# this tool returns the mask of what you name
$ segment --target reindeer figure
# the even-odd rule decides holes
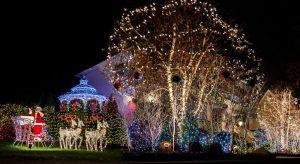
[[[97,129],[92,131],[87,131],[87,130],[85,131],[86,145],[86,149],[89,150],[93,150],[95,149],[96,151],[97,147],[97,144],[95,143],[97,134],[98,132],[99,129],[100,131],[100,123],[101,122],[97,121]]]
[[[100,147],[99,145],[100,151],[103,151],[103,140],[105,139],[106,131],[107,126],[108,128],[108,123],[105,121],[99,122],[97,119],[97,129],[93,131],[85,131],[86,142],[86,146],[87,150],[94,150],[98,151],[98,139],[100,142]],[[104,147],[106,147],[107,141],[105,145]]]
[[[98,130],[98,131],[96,142],[96,146],[97,144],[99,139],[100,144],[99,145],[100,151],[103,151],[103,148],[106,148],[107,144],[106,135],[106,128],[108,128],[109,127],[107,122],[103,120],[102,123],[100,123],[98,124],[98,121],[97,122],[97,130],[98,128],[99,129],[101,130]],[[103,140],[105,140],[105,144],[103,147]],[[98,126],[99,124],[99,128],[98,127]]]
[[[86,129],[85,133],[86,143],[86,149],[89,150],[93,150],[93,144],[92,144],[94,136],[96,135],[96,130],[92,131],[87,131]]]
[[[60,148],[63,149],[67,149],[67,146],[66,139],[68,135],[68,131],[69,132],[67,128],[65,129],[64,130],[61,126],[59,129],[59,138]]]
[[[59,129],[59,136],[60,148],[67,149],[70,147],[71,143],[70,138],[71,140],[70,135],[70,134],[77,124],[75,120],[72,119],[71,122],[71,127],[70,129],[66,128],[64,130],[61,126]]]
[[[70,149],[72,149],[73,144],[75,144],[74,146],[75,150],[78,150],[76,149],[81,147],[82,140],[83,140],[82,136],[80,136],[82,129],[83,126],[85,126],[83,122],[84,121],[82,121],[78,118],[77,128],[72,130],[70,133],[69,137],[70,145]],[[78,145],[78,147],[77,146],[77,142],[79,138],[80,141]],[[73,138],[73,143],[71,142],[72,140]]]

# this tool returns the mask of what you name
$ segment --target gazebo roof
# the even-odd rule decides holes
[[[88,80],[84,78],[83,77],[80,81],[80,84],[76,85],[75,87],[71,88],[71,91],[64,94],[58,97],[60,101],[70,101],[74,99],[80,99],[84,101],[87,101],[93,99],[99,100],[97,101],[100,103],[104,101],[107,101],[107,98],[104,96],[99,94],[95,88],[88,84]]]

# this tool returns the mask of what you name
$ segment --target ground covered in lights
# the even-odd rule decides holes
[[[36,147],[31,149],[25,146],[13,146],[12,143],[0,143],[0,163],[42,163],[48,164],[65,163],[63,164],[70,163],[74,164],[81,163],[199,163],[197,162],[206,163],[226,163],[230,162],[241,163],[263,163],[267,162],[294,163],[298,163],[300,159],[300,156],[290,156],[268,155],[254,155],[240,156],[229,154],[216,154],[194,153],[174,153],[170,154],[166,153],[142,153],[138,152],[132,153],[125,152],[120,149],[107,149],[103,152],[92,152],[84,150],[63,150],[57,147],[49,148]]]

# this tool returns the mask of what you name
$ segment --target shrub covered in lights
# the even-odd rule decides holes
[[[24,116],[29,115],[28,112],[28,107],[24,105],[18,104],[3,104],[1,105],[0,106],[0,141],[10,141],[14,140],[15,136],[15,132],[13,126],[13,124],[11,118],[13,116],[18,116],[22,115]],[[47,132],[53,135],[55,135],[56,131],[55,127],[57,126],[57,118],[55,114],[55,111],[53,106],[45,106],[42,111],[45,115],[45,117],[47,128]]]
[[[84,106],[83,101],[80,99],[75,99],[71,100],[69,104],[69,108],[67,109],[71,109],[69,110],[74,112],[77,111],[82,111]]]
[[[212,135],[210,135],[206,132],[205,131],[201,131],[200,133],[199,142],[202,147],[205,148],[205,147],[209,148],[209,149],[205,151],[211,151],[213,150],[208,150],[212,148],[214,149],[218,149],[215,147],[218,145],[220,145],[223,153],[229,153],[231,152],[232,138],[232,134],[227,132],[217,132]]]
[[[255,143],[255,147],[257,148],[262,147],[268,147],[268,142],[267,137],[265,133],[262,129],[258,129],[253,132],[253,136],[256,137]]]
[[[132,146],[133,146],[136,151],[150,151],[151,149],[151,145],[150,138],[146,137],[147,135],[143,129],[147,127],[143,127],[142,124],[138,123],[134,121],[131,125],[129,129],[130,137]]]
[[[213,143],[217,143],[221,145],[222,149],[223,152],[225,153],[229,153],[231,152],[232,138],[232,134],[228,132],[219,132],[215,133],[212,137],[212,139],[211,137]]]
[[[98,110],[100,109],[100,105],[98,101],[95,99],[91,99],[93,100],[89,100],[87,103],[87,107],[86,108],[87,110],[93,112],[91,113],[95,113],[100,112]]]
[[[125,145],[126,139],[126,134],[124,128],[124,127],[120,113],[118,111],[118,107],[115,99],[111,96],[107,104],[103,106],[104,116],[105,120],[108,122],[109,126],[107,129],[106,137],[109,145],[112,147],[119,147]]]
[[[200,133],[200,129],[197,127],[196,122],[197,117],[196,119],[194,116],[190,115],[189,116],[185,118],[184,123],[184,127],[183,125],[184,131],[183,136],[179,141],[181,149],[185,150],[189,150],[191,145],[196,142],[198,142]]]

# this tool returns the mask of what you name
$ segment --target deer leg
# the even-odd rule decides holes
[[[107,140],[108,139],[104,138],[105,142],[104,148],[106,148],[107,144]]]
[[[90,150],[93,150],[93,143],[92,138],[89,138],[89,146]]]
[[[86,144],[86,148],[88,151],[88,142],[86,137],[85,144]]]
[[[67,138],[68,137],[64,138],[64,145],[65,149],[68,149],[67,144]]]
[[[72,142],[72,138],[71,136],[68,140],[69,149],[72,149],[73,143]]]
[[[70,149],[74,148],[73,147],[74,142],[72,142],[72,137],[70,137],[70,142],[69,140],[70,144]]]
[[[76,151],[78,148],[77,142],[78,138],[76,136],[76,141],[74,138],[75,146]]]
[[[102,139],[100,139],[100,145],[99,145],[101,153],[103,151],[102,148]]]
[[[90,150],[94,151],[92,150],[94,150],[93,143],[93,139],[91,137],[89,141]]]
[[[70,137],[69,140],[69,148],[72,149],[73,145],[72,141],[72,137]]]
[[[89,150],[88,139],[86,136],[86,142],[85,140],[86,145],[86,149]]]
[[[61,144],[62,140],[61,142],[61,137],[59,137],[59,142],[61,150],[62,148],[62,142]]]
[[[76,151],[78,147],[77,142],[78,138],[76,138],[78,137],[74,138],[75,145],[75,149]]]
[[[66,148],[65,138],[63,137],[62,139],[63,149],[67,149]]]
[[[79,149],[81,146],[83,138],[81,137],[79,137],[80,141],[78,147]]]
[[[96,151],[98,151],[97,144],[97,139],[95,139],[94,143],[94,147]]]
[[[65,140],[65,149],[68,149],[69,147],[68,141],[68,137],[66,137]]]
[[[66,140],[66,149],[69,149],[70,144],[69,143],[69,137],[67,137]]]
[[[76,138],[75,136],[72,143],[72,137],[70,140],[71,145],[70,147],[72,150],[73,144],[75,149],[76,149]]]
[[[95,150],[95,143],[94,139],[91,139],[91,144],[92,150]]]

